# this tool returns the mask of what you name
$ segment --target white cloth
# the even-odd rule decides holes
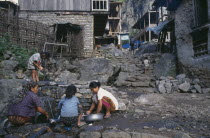
[[[116,98],[109,92],[103,89],[104,88],[99,88],[99,90],[96,96],[96,94],[93,95],[92,100],[96,103],[98,103],[98,100],[102,100],[101,99],[105,96],[111,99],[114,104],[115,104],[115,108],[117,108],[114,110],[118,110],[118,102]],[[98,96],[98,99],[97,98]]]
[[[28,65],[28,69],[36,69],[36,68],[33,63],[35,62],[33,61],[37,61],[39,64],[41,62],[41,58],[40,53],[36,53],[34,54],[29,58]]]

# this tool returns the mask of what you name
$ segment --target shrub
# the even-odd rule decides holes
[[[11,51],[15,58],[16,61],[17,59],[18,63],[19,61],[18,68],[26,69],[27,67],[27,62],[31,55],[35,53],[36,51],[35,49],[31,50],[29,50],[23,47],[15,45],[11,43],[9,35],[4,35],[6,36],[0,37],[0,61],[4,59],[4,53],[7,51]]]

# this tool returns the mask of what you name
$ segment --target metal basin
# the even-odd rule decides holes
[[[86,115],[84,116],[84,120],[87,122],[98,121],[103,120],[104,114],[98,113],[99,114],[94,114]]]

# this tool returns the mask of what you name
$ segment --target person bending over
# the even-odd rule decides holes
[[[89,87],[93,93],[92,101],[93,101],[90,108],[86,113],[87,114],[91,114],[94,109],[96,108],[96,113],[101,113],[99,112],[103,109],[101,108],[104,107],[106,111],[106,113],[104,117],[104,118],[108,118],[111,117],[111,112],[115,112],[113,111],[118,110],[118,102],[116,98],[109,92],[105,90],[102,87],[101,89],[101,85],[100,82],[96,82],[94,81],[90,83]]]
[[[39,81],[38,70],[42,70],[44,69],[41,65],[41,60],[48,59],[49,59],[50,55],[50,54],[46,52],[41,52],[43,53],[36,53],[32,55],[29,59],[28,64],[28,70],[31,70],[32,80],[36,82],[37,82]]]
[[[38,85],[36,82],[32,81],[27,83],[27,88],[18,94],[14,99],[10,101],[10,103],[8,107],[8,120],[14,125],[18,125],[18,126],[26,124],[31,122],[33,117],[35,117],[37,111],[45,115],[46,115],[47,118],[49,118],[49,116],[47,112],[41,107],[41,103],[40,99],[37,95],[38,91]]]

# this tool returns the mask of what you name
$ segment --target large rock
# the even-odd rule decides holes
[[[164,76],[171,76],[175,77],[176,73],[176,59],[174,55],[170,54],[164,54],[156,64],[155,63],[154,72],[155,76],[159,78],[159,77]]]
[[[179,84],[179,89],[184,92],[188,92],[189,91],[191,86],[190,83],[184,82],[186,83],[184,83],[180,85]]]
[[[177,79],[183,79],[187,76],[184,74],[179,74],[181,75],[177,75],[176,78]]]
[[[136,66],[135,64],[127,63],[126,63],[122,65],[121,68],[122,71],[125,72],[133,73],[136,72],[137,67]]]
[[[129,78],[131,76],[130,73],[124,72],[120,72],[119,76],[118,76],[116,81],[115,84],[117,86],[131,86],[131,82],[126,81],[128,77]]]
[[[210,88],[205,88],[201,90],[204,92],[202,93],[210,93]]]
[[[136,81],[138,82],[133,82],[132,81],[131,86],[136,87],[148,87],[150,83],[149,81]]]
[[[200,85],[196,84],[195,86],[194,84],[194,87],[197,91],[198,93],[202,93],[202,90]]]
[[[3,60],[0,64],[0,71],[1,69],[0,75],[0,79],[16,79],[16,75],[15,72],[12,71],[18,66],[19,62],[14,60]]]
[[[166,91],[167,93],[171,93],[172,91],[172,84],[169,80],[169,82],[166,82],[165,85]]]
[[[81,75],[80,80],[88,81],[93,80],[97,80],[104,84],[106,84],[108,80],[113,74],[113,68],[109,62],[109,60],[98,58],[89,58],[91,59],[87,59],[79,61],[78,66],[80,66],[80,71]]]
[[[55,81],[61,82],[70,83],[73,81],[78,80],[79,76],[79,74],[77,73],[72,73],[66,70],[64,72],[63,70],[57,78],[55,78]]]
[[[165,82],[165,80],[163,80],[159,82],[158,87],[158,91],[161,93],[166,93]]]
[[[2,69],[8,70],[12,70],[20,63],[18,61],[12,60],[3,60],[0,65],[2,67],[4,68]]]
[[[2,111],[7,104],[8,101],[10,96],[15,96],[19,90],[21,90],[23,85],[27,83],[28,82],[24,80],[14,79],[1,79],[0,82],[0,96],[1,94],[0,99],[0,111]],[[3,115],[4,115],[5,112],[4,112],[2,113],[0,114]],[[1,122],[1,118],[0,120]]]
[[[50,132],[48,133],[46,133],[40,136],[39,138],[74,138],[74,136],[71,136],[63,134]]]
[[[104,132],[103,131],[102,136],[104,138],[131,138],[131,135],[128,133],[121,131],[119,131],[115,130],[117,131],[112,130],[108,130]]]
[[[145,133],[132,132],[132,134],[131,132],[132,138],[168,138],[166,137],[157,135]]]
[[[79,136],[81,138],[101,138],[101,133],[99,132],[81,132]]]

